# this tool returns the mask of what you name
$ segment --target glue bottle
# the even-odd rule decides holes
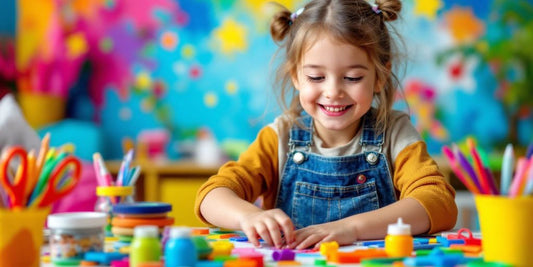
[[[182,227],[172,227],[170,230],[170,239],[166,244],[164,252],[165,262],[165,267],[191,266],[195,266],[198,259],[198,255],[196,247],[191,237],[191,232],[190,228]]]
[[[158,238],[159,234],[157,226],[151,226],[147,225],[145,226],[136,226],[134,229],[134,237],[131,244],[130,251],[130,267],[137,267],[138,263],[152,262],[159,262],[161,257],[161,245]]]
[[[388,224],[388,233],[385,239],[385,251],[389,257],[408,257],[412,255],[413,249],[413,238],[411,235],[411,226],[408,224],[404,224],[400,216],[396,224]]]

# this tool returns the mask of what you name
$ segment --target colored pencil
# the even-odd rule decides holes
[[[515,160],[513,146],[512,144],[508,144],[505,149],[503,156],[502,163],[501,172],[500,191],[502,195],[507,195],[509,192],[510,185],[513,172],[513,168],[515,163]]]
[[[469,162],[464,155],[455,144],[452,144],[452,149],[457,158],[460,165],[468,174],[478,189],[482,194],[485,193],[482,189],[479,179],[476,174]]]
[[[517,164],[517,169],[510,188],[509,191],[509,196],[514,198],[515,197],[521,194],[523,190],[525,177],[525,172],[527,167],[528,161],[526,158],[519,158]]]
[[[454,155],[454,154],[449,147],[445,146],[443,146],[442,150],[444,154],[447,158],[450,164],[450,166],[452,170],[456,175],[458,179],[462,182],[469,191],[475,194],[479,194],[480,193],[478,189],[469,176],[462,170],[457,161]]]
[[[467,145],[470,151],[474,164],[473,164],[482,189],[481,191],[486,194],[495,194],[490,188],[488,178],[485,172],[484,168],[485,168],[478,153],[472,138],[467,138]]]

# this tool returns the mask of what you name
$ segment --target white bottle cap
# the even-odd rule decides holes
[[[170,229],[170,238],[176,238],[189,237],[191,234],[191,229],[187,227],[183,227],[175,226]]]
[[[388,227],[388,234],[391,235],[411,235],[411,226],[408,224],[404,224],[402,219],[403,218],[399,217],[396,224],[389,224]]]
[[[144,225],[140,226],[136,226],[134,229],[134,237],[158,237],[159,234],[157,226],[149,225]]]
[[[54,229],[72,229],[93,228],[97,228],[104,227],[107,222],[107,214],[100,212],[69,212],[67,213],[59,213],[48,215],[47,222],[48,227]]]

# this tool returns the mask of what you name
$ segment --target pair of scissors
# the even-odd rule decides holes
[[[27,185],[29,181],[29,167],[27,155],[26,151],[20,146],[16,146],[7,150],[2,156],[0,160],[0,181],[3,186],[6,190],[10,199],[10,203],[12,208],[21,208],[25,206],[26,202],[26,191]],[[19,167],[12,182],[11,180],[9,172],[9,166],[13,159],[14,159],[18,156],[20,163]]]
[[[55,201],[61,198],[71,192],[75,187],[79,181],[81,176],[81,170],[82,168],[80,160],[75,157],[71,155],[69,155],[62,159],[61,159],[55,167],[48,180],[43,191],[41,196],[35,200],[32,204],[35,203],[39,207],[45,207],[51,205]],[[62,181],[64,176],[63,174],[68,171],[70,171],[66,177],[67,181]],[[72,169],[68,170],[70,166]]]

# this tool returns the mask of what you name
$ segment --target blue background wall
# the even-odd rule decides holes
[[[114,0],[93,8],[103,11],[107,16],[92,16],[74,12],[76,20],[108,25],[93,31],[101,43],[111,44],[109,60],[121,59],[117,73],[99,86],[91,85],[97,74],[98,65],[89,51],[86,57],[86,65],[69,94],[68,118],[92,123],[101,130],[103,138],[101,150],[105,158],[118,158],[122,156],[121,143],[124,137],[135,138],[144,129],[166,128],[171,132],[172,140],[168,148],[169,157],[180,158],[179,146],[187,140],[193,140],[198,129],[205,127],[211,130],[219,142],[232,145],[251,142],[261,127],[270,122],[279,112],[272,90],[272,66],[271,57],[277,48],[269,36],[268,27],[270,11],[263,6],[264,1],[216,1],[198,0],[176,1],[126,1]],[[404,91],[403,98],[407,101],[414,122],[427,142],[431,153],[438,154],[442,145],[460,141],[470,135],[475,136],[481,146],[488,150],[508,141],[508,118],[505,113],[500,86],[489,63],[477,58],[462,57],[466,50],[449,53],[440,61],[439,55],[466,45],[475,45],[482,41],[491,45],[505,37],[507,28],[498,17],[502,15],[494,5],[498,1],[434,0],[404,0],[403,18],[395,24],[404,39],[406,67],[401,74]],[[519,142],[525,145],[533,139],[533,119],[531,107],[523,107],[518,128]],[[9,8],[0,10],[0,32],[14,33],[14,1],[7,0]],[[303,5],[304,1],[282,1],[293,10]],[[114,79],[125,78],[127,86],[120,86]],[[406,110],[405,100],[397,103],[397,108]]]

